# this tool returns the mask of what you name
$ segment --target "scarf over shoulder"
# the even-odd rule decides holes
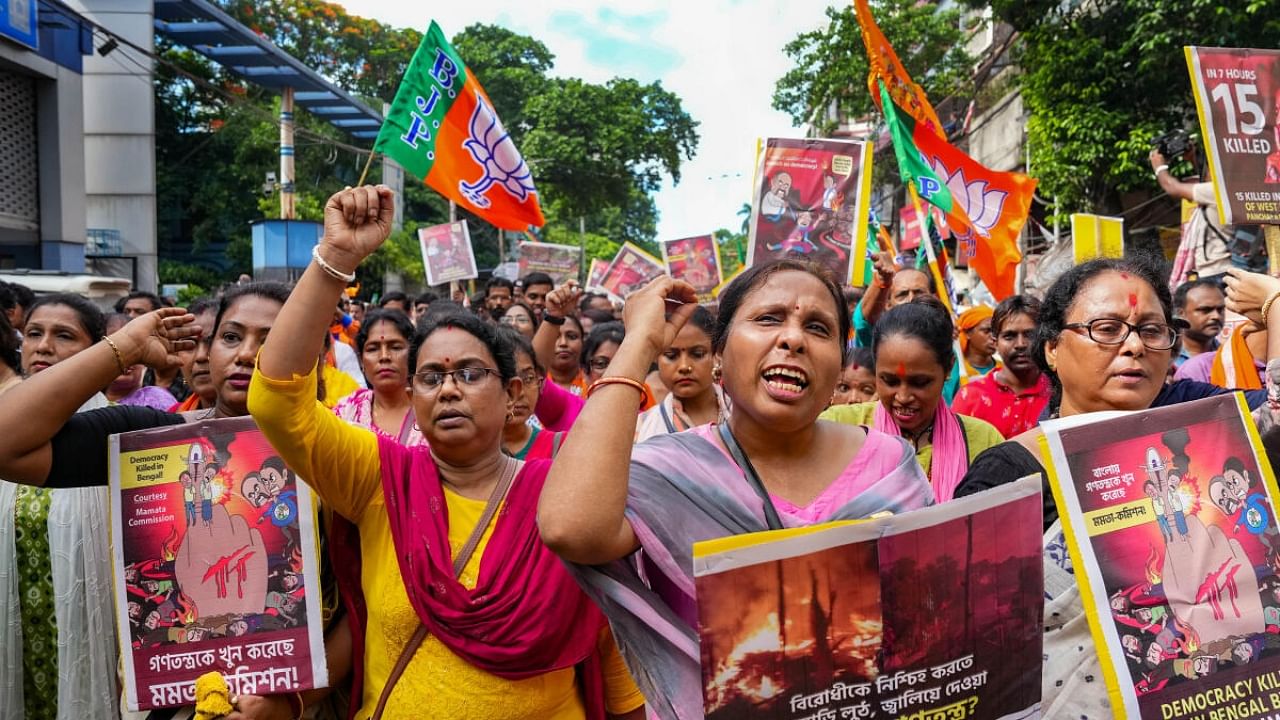
[[[768,530],[761,501],[727,453],[697,431],[658,435],[634,448],[630,471],[626,515],[639,541],[642,552],[603,566],[570,565],[580,584],[610,619],[616,641],[638,686],[642,689],[649,708],[664,720],[703,718],[696,594],[693,573],[692,550],[694,542]],[[822,521],[861,519],[883,511],[899,513],[933,504],[933,494],[909,446],[902,440],[873,431],[853,461],[867,470],[854,475],[846,474],[836,481],[856,484],[844,495],[851,498]],[[781,520],[789,527],[805,524],[780,509]]]

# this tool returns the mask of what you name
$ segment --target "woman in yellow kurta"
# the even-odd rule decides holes
[[[250,411],[281,456],[314,488],[331,508],[355,522],[360,532],[359,585],[364,595],[363,652],[359,718],[372,717],[382,701],[386,717],[482,718],[594,718],[643,712],[643,702],[621,663],[601,615],[539,538],[535,522],[536,502],[549,462],[523,464],[501,453],[504,419],[521,391],[509,342],[470,313],[443,316],[417,334],[410,349],[414,411],[429,445],[408,448],[340,420],[315,401],[314,367],[329,317],[321,310],[333,306],[350,272],[388,237],[392,192],[381,186],[345,190],[331,197],[325,208],[325,234],[312,262],[294,290],[260,356],[250,393]],[[409,660],[397,682],[393,670],[403,653]]]

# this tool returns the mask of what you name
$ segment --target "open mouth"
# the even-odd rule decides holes
[[[916,421],[920,416],[920,409],[915,407],[907,407],[893,406],[891,409],[892,416],[900,423],[910,423]]]
[[[807,375],[802,369],[789,366],[779,366],[768,367],[761,375],[768,386],[772,389],[782,393],[791,394],[800,394],[809,386],[809,379]]]

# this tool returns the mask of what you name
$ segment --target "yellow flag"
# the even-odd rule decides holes
[[[1124,256],[1123,238],[1124,234],[1124,218],[1078,213],[1071,216],[1074,261],[1078,264],[1098,257],[1119,258]]]

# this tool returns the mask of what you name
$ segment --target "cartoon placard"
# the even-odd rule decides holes
[[[467,222],[464,220],[456,222],[420,228],[418,234],[428,284],[433,286],[463,280],[477,278],[478,274]]]
[[[850,260],[866,254],[866,231],[869,211],[870,153],[865,143],[841,140],[768,138],[764,142],[755,173],[756,185],[749,225],[747,265],[751,265],[788,256],[800,256],[826,267],[841,281],[852,280],[852,270],[858,266]]]
[[[632,292],[639,289],[653,279],[665,273],[665,268],[661,261],[630,242],[625,242],[615,256],[599,282],[599,287],[620,298],[625,298]]]
[[[523,241],[519,243],[519,277],[523,278],[533,272],[543,272],[551,277],[556,286],[570,279],[578,279],[581,249],[575,246],[559,245],[547,243]]]
[[[1176,718],[1270,718],[1280,704],[1280,537],[1273,510],[1277,486],[1243,397],[1236,393],[1098,420],[1083,416],[1045,423],[1045,449],[1051,460],[1051,482],[1081,594],[1108,687],[1113,717],[1153,720]]]
[[[589,270],[586,288],[597,288],[601,287],[601,283],[609,267],[610,262],[597,258],[592,260]]]
[[[222,672],[233,694],[288,693],[328,685],[323,643],[315,500],[310,490],[281,460],[250,417],[208,421],[111,436],[111,522],[118,635],[123,652],[126,702],[132,711],[194,704],[194,679],[208,671]]]
[[[1008,720],[1040,716],[1042,621],[1044,599],[1040,481],[1037,476],[947,503],[895,516],[736,536],[694,544],[694,555],[705,716],[710,720],[825,720],[841,718]]]
[[[691,285],[698,294],[700,302],[704,303],[714,301],[713,291],[723,281],[719,248],[712,234],[659,242],[668,275],[683,280]]]

